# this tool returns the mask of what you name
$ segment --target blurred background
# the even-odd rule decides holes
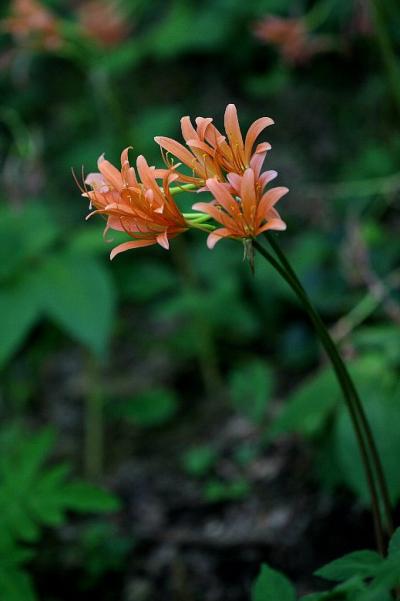
[[[395,504],[400,498],[400,384],[400,238],[399,234],[400,146],[400,6],[396,0],[203,0],[109,0],[14,0],[0,5],[0,596],[3,601],[57,601],[85,599],[135,601],[247,601],[252,580],[263,560],[290,575],[303,595],[319,587],[312,570],[340,553],[374,545],[366,490],[354,440],[337,384],[310,326],[289,289],[258,256],[253,277],[237,243],[227,239],[210,252],[200,231],[173,239],[170,253],[155,247],[122,253],[111,264],[100,217],[85,223],[87,204],[70,174],[95,171],[97,158],[103,153],[118,166],[121,149],[133,145],[132,158],[143,153],[151,164],[163,165],[154,135],[180,136],[180,116],[212,116],[220,129],[226,104],[236,103],[243,129],[260,116],[271,116],[277,124],[265,133],[272,146],[265,165],[279,172],[277,183],[291,188],[279,206],[289,229],[278,237],[348,361],[375,431]],[[179,199],[189,208],[194,196],[188,193]]]

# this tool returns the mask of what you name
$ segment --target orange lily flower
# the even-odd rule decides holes
[[[214,178],[206,180],[207,189],[214,195],[214,202],[201,202],[193,204],[193,209],[207,214],[223,226],[210,233],[207,240],[208,247],[212,249],[218,241],[225,237],[237,238],[247,240],[257,237],[261,233],[268,230],[286,230],[286,225],[274,207],[281,197],[289,191],[286,187],[280,187],[272,188],[264,193],[265,186],[277,175],[275,171],[266,171],[258,179],[253,168],[247,168],[242,176],[231,172],[227,177],[230,187]]]
[[[78,8],[78,13],[79,21],[85,34],[97,42],[103,47],[115,47],[128,37],[129,29],[128,24],[118,9],[119,8],[115,1],[111,0],[88,0]]]
[[[59,48],[62,44],[62,38],[59,29],[59,23],[57,18],[44,6],[39,2],[35,0],[14,0],[12,4],[12,13],[8,18],[4,19],[2,28],[9,32],[19,42],[23,44],[25,43],[31,46],[45,49],[50,51]]]
[[[85,189],[83,196],[90,199],[90,209],[94,206],[95,210],[89,214],[88,218],[95,214],[104,214],[107,218],[105,233],[110,229],[126,232],[133,240],[119,245],[112,250],[110,257],[112,259],[118,254],[128,249],[159,244],[165,249],[169,249],[169,240],[187,229],[188,225],[170,193],[169,184],[177,179],[177,174],[170,170],[158,170],[149,166],[144,156],[138,156],[137,163],[138,178],[133,167],[129,165],[128,148],[121,153],[121,170],[119,170],[102,156],[99,158],[98,165],[100,173],[89,174],[85,181],[85,185],[90,186],[92,190]],[[157,180],[162,176],[162,189],[158,184]]]
[[[312,36],[301,19],[285,18],[269,15],[255,25],[254,32],[257,37],[262,41],[276,46],[280,51],[283,58],[287,63],[294,64],[299,64],[304,63],[316,54],[325,50],[329,49],[328,37],[322,36]]]
[[[258,165],[261,159],[260,169],[266,153],[272,147],[266,142],[254,146],[257,138],[264,129],[273,123],[272,119],[265,117],[256,120],[250,127],[243,141],[236,108],[234,104],[229,104],[226,109],[224,120],[226,136],[222,135],[212,122],[211,118],[196,117],[196,129],[192,124],[189,117],[182,117],[181,122],[182,135],[189,149],[171,138],[163,137],[156,137],[155,141],[166,151],[175,156],[192,170],[193,176],[179,174],[179,180],[194,184],[199,187],[204,185],[207,180],[214,177],[220,181],[224,181],[226,173],[236,173],[242,176],[246,169],[250,167],[254,158]]]

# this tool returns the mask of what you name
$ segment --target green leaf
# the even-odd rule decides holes
[[[67,333],[86,346],[93,352],[99,355],[104,355],[108,345],[113,321],[115,300],[113,285],[107,269],[95,259],[89,255],[82,255],[70,253],[60,253],[49,258],[42,267],[38,275],[44,308],[47,314],[59,324]]]
[[[389,545],[389,556],[391,556],[396,553],[400,551],[400,527],[395,530],[395,531],[390,540]]]
[[[253,585],[251,595],[251,601],[295,601],[296,596],[294,588],[288,579],[284,575],[264,564],[263,564],[260,572],[256,580]]]
[[[378,450],[381,458],[388,483],[390,496],[394,503],[400,496],[400,475],[398,467],[398,458],[400,454],[400,440],[398,428],[400,421],[400,410],[399,397],[396,398],[390,390],[379,389],[379,379],[375,387],[369,390],[368,395],[364,393],[362,397],[367,416],[375,437]],[[342,406],[335,427],[335,442],[334,451],[343,481],[366,503],[369,503],[369,494],[362,462],[350,419],[346,408]]]
[[[75,481],[67,484],[60,490],[58,497],[63,506],[67,509],[79,512],[116,512],[120,507],[120,502],[115,496],[108,492],[88,483]]]
[[[237,411],[257,423],[261,422],[265,416],[266,407],[271,397],[273,385],[273,372],[269,365],[259,359],[254,359],[239,367],[230,374],[230,393],[232,401]]]
[[[351,578],[345,582],[341,583],[330,590],[321,592],[308,594],[300,598],[300,601],[359,601],[359,595],[362,595],[366,588],[362,579],[358,576]],[[381,601],[386,601],[383,597]]]
[[[0,367],[6,364],[23,342],[32,327],[40,316],[40,305],[30,285],[30,278],[23,278],[14,283],[6,285],[3,284],[0,293]]]
[[[359,576],[364,578],[368,578],[374,576],[378,568],[381,564],[383,560],[381,556],[374,551],[366,550],[361,550],[350,553],[331,562],[316,571],[315,575],[329,580],[338,581],[347,580],[354,576]]]
[[[0,212],[0,279],[13,275],[19,270],[37,257],[42,256],[44,252],[54,241],[57,235],[58,231],[45,206],[38,203],[26,205],[23,211],[16,212],[3,208]]]
[[[388,557],[383,561],[376,573],[373,583],[373,587],[385,587],[389,590],[400,585],[400,551],[395,551]]]
[[[183,465],[186,472],[192,476],[201,477],[207,474],[215,464],[217,459],[217,454],[215,450],[209,446],[197,446],[188,450],[183,457]]]
[[[300,385],[294,392],[290,394],[281,413],[272,426],[270,435],[275,436],[283,432],[298,432],[306,436],[311,437],[319,433],[322,429],[335,408],[340,397],[340,389],[337,383],[334,372],[328,367]]]
[[[221,480],[213,479],[207,482],[204,487],[204,496],[208,502],[215,503],[238,500],[245,498],[250,494],[251,490],[249,483],[245,479],[241,478],[242,479],[233,480],[229,482],[225,482]]]
[[[150,390],[137,395],[131,399],[124,400],[114,404],[110,410],[111,414],[116,417],[122,417],[138,425],[145,427],[152,427],[161,425],[169,421],[176,413],[178,406],[178,399],[174,391],[162,388]]]

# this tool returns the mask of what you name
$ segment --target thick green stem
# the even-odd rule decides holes
[[[362,460],[370,493],[373,513],[374,525],[376,539],[379,552],[384,555],[384,538],[383,529],[379,505],[379,501],[369,457],[366,445],[354,404],[352,395],[348,380],[351,376],[346,377],[347,371],[345,366],[337,350],[335,345],[323,323],[293,271],[289,271],[256,241],[254,241],[254,246],[259,253],[267,259],[286,281],[296,294],[307,312],[328,355],[331,361],[344,395],[344,396],[359,447]]]
[[[266,237],[287,273],[288,273],[302,293],[321,330],[336,357],[341,370],[352,395],[356,413],[359,419],[366,438],[368,448],[373,462],[377,477],[386,518],[386,524],[389,535],[392,535],[394,529],[393,527],[391,503],[387,484],[383,468],[374,437],[357,390],[351,377],[339,353],[335,344],[318,313],[314,308],[306,292],[282,250],[276,241],[270,233],[266,233]]]

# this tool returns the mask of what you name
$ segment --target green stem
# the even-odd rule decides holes
[[[183,184],[179,186],[171,187],[169,190],[172,195],[187,191],[195,190],[198,187],[194,184]]]
[[[336,359],[352,395],[356,412],[363,428],[376,473],[383,503],[386,519],[388,532],[391,536],[394,530],[392,518],[392,513],[390,497],[384,471],[374,437],[360,398],[358,392],[348,371],[339,353],[335,344],[318,313],[314,308],[306,292],[282,250],[271,234],[267,232],[265,235],[284,268],[293,280],[303,295],[308,306],[320,328]]]
[[[268,260],[289,285],[296,294],[309,316],[331,361],[344,395],[359,447],[362,460],[370,493],[374,524],[375,535],[379,552],[384,555],[384,536],[377,492],[374,481],[373,474],[365,442],[357,416],[353,402],[353,400],[346,376],[347,371],[331,338],[322,321],[305,292],[297,278],[292,270],[288,271],[274,257],[255,240],[252,242],[257,251]]]

